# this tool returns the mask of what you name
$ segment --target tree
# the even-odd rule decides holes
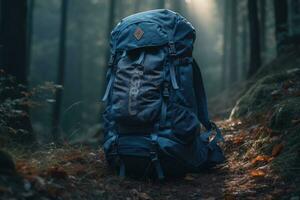
[[[66,36],[67,20],[68,0],[62,0],[61,13],[60,35],[59,38],[59,52],[58,65],[57,84],[61,86],[62,87],[64,86],[65,68],[66,42]],[[53,139],[55,142],[59,142],[60,136],[60,124],[61,106],[63,94],[62,88],[56,89],[55,96],[55,100],[56,100],[53,108],[52,121],[52,133]]]
[[[237,59],[238,61],[237,52],[237,0],[231,0],[231,17],[230,36],[230,43],[231,41],[230,50],[231,50],[230,55],[230,61],[229,82],[232,83],[237,81],[238,77],[238,64]]]
[[[135,4],[134,5],[134,10],[135,14],[137,12],[139,12],[141,4],[141,0],[136,0]]]
[[[110,1],[109,7],[108,22],[107,21],[108,26],[106,27],[108,27],[107,32],[107,47],[106,60],[107,62],[105,63],[108,63],[110,55],[109,46],[110,36],[112,35],[110,35],[112,30],[114,26],[115,20],[115,14],[116,4],[115,0],[110,0],[109,3]]]
[[[259,22],[258,17],[257,0],[248,0],[248,4],[249,22],[250,42],[250,64],[248,72],[248,77],[250,77],[260,68],[261,62],[261,58],[260,54],[261,50],[260,45],[260,37]]]
[[[243,78],[245,78],[247,74],[248,52],[249,47],[248,36],[248,22],[247,15],[244,15],[243,18],[243,22],[242,20],[243,26],[242,31],[242,35],[241,48],[242,46],[241,55],[241,59],[242,63],[241,74]]]
[[[11,99],[16,99],[23,96],[27,91],[27,77],[28,71],[27,58],[27,40],[28,36],[27,29],[27,1],[11,0],[2,0],[0,3],[0,11],[1,15],[0,20],[1,27],[0,34],[0,69],[4,70],[8,74],[16,78],[16,87],[18,91],[15,91],[16,93],[9,94]],[[34,142],[35,138],[33,132],[31,121],[28,114],[29,109],[27,104],[19,104],[17,109],[24,111],[25,114],[13,120],[13,127],[27,131],[26,137],[23,142]],[[17,86],[19,82],[24,86]]]
[[[28,70],[30,69],[31,57],[32,38],[33,32],[33,15],[35,4],[35,0],[29,0],[28,3],[28,7],[27,24],[27,45],[26,52],[26,67]]]
[[[228,32],[228,28],[230,25],[230,16],[229,18],[230,10],[230,4],[228,0],[225,0],[224,2],[223,25],[223,49],[222,68],[222,88],[223,90],[226,86],[227,82],[228,66],[229,44],[229,40],[228,36],[229,36]]]
[[[106,58],[105,65],[107,66],[111,55],[110,50],[109,43],[111,35],[111,32],[114,26],[115,21],[115,17],[116,1],[114,0],[110,0],[109,3],[109,10],[108,15],[107,28],[106,39],[107,43],[106,48],[106,53],[105,60]],[[104,92],[104,91],[103,87],[101,91]],[[106,70],[108,68],[106,67],[105,67]],[[105,80],[105,78],[102,79]],[[104,85],[106,84],[101,84]],[[104,75],[103,77],[105,77]]]
[[[289,3],[288,10],[289,8],[289,31],[291,38],[292,41],[291,42],[299,44],[300,40],[300,4],[300,0],[290,0]]]
[[[26,27],[27,11],[27,1],[13,0],[2,0],[1,3],[1,50],[1,64],[0,68],[4,70],[7,73],[15,77],[18,82],[27,85],[27,74],[28,70],[26,64],[26,51],[27,31]]]
[[[259,0],[260,6],[260,33],[261,49],[261,56],[263,61],[264,61],[266,52],[266,21],[266,0]]]
[[[280,55],[284,50],[288,43],[288,7],[287,0],[274,0],[275,20],[275,33],[277,44],[277,54]]]
[[[161,9],[161,8],[165,8],[165,0],[157,0],[157,7]]]
[[[182,10],[183,7],[182,0],[173,0],[173,5],[172,6],[175,12],[177,12],[181,14],[182,14],[183,8]]]

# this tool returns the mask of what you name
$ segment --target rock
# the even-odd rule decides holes
[[[249,89],[237,102],[231,113],[230,118],[234,119],[235,118],[244,117],[253,114],[262,113],[269,110],[274,108],[274,104],[275,105],[284,101],[288,99],[294,98],[295,94],[294,96],[291,92],[291,95],[288,89],[293,89],[291,90],[299,89],[298,86],[300,83],[299,79],[300,75],[300,70],[296,69],[292,71],[284,71],[280,73],[275,74],[271,74],[257,80],[255,82]],[[284,87],[286,82],[292,82],[294,84],[290,84],[289,88]]]
[[[283,130],[281,129],[286,129],[291,127],[296,123],[293,123],[293,119],[294,120],[300,119],[300,97],[295,97],[297,98],[288,99],[282,102],[277,105],[275,111],[272,116],[270,122],[270,126],[272,129]]]

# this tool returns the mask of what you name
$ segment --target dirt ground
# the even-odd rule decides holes
[[[294,189],[292,185],[286,183],[272,170],[271,166],[273,161],[283,148],[282,144],[274,146],[270,155],[262,155],[258,154],[259,140],[261,134],[272,134],[269,129],[259,124],[250,126],[245,121],[218,121],[218,123],[223,131],[226,143],[223,146],[227,159],[226,163],[214,169],[198,174],[188,174],[183,179],[171,180],[167,180],[163,182],[144,181],[140,181],[129,179],[121,179],[108,169],[102,150],[96,150],[85,146],[77,147],[73,147],[66,145],[62,148],[56,148],[50,145],[41,150],[30,154],[16,154],[16,166],[18,174],[14,176],[0,176],[0,199],[40,199],[44,200],[49,199],[107,199],[116,200],[120,199],[131,200],[178,200],[184,200],[188,199],[195,200],[207,200],[224,199],[228,200],[237,199],[282,199],[290,193]]]

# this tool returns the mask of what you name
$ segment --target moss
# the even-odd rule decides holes
[[[298,188],[298,192],[300,192],[300,133],[300,126],[297,127],[292,129],[288,130],[285,137],[285,142],[283,152],[273,161],[273,165],[274,169],[278,170],[287,180],[296,184],[296,188]]]
[[[259,81],[251,87],[239,100],[236,105],[231,116],[231,117],[236,118],[255,112],[261,112],[265,107],[267,105],[272,101],[272,97],[271,95],[272,91],[276,90],[278,85],[274,84],[264,84],[263,81]]]
[[[300,47],[295,47],[297,48],[293,49],[289,52],[275,59],[271,62],[260,69],[252,79],[255,80],[257,80],[270,74],[274,74],[279,73],[286,70],[292,69],[296,67],[300,66]]]
[[[288,99],[285,101],[281,102],[277,105],[274,113],[271,119],[270,123],[270,127],[273,129],[277,129],[279,130],[286,129],[293,126],[294,125],[293,120],[295,120],[300,119],[300,97],[295,97],[297,98]]]
[[[260,113],[272,108],[276,104],[281,101],[285,100],[286,98],[281,90],[284,83],[291,80],[295,80],[295,82],[299,82],[300,72],[300,68],[290,69],[276,74],[272,74],[259,79],[253,84],[250,88],[238,101],[235,107],[232,112],[231,117],[234,118],[242,117],[254,113]],[[279,99],[277,95],[281,97]],[[291,97],[286,97],[289,98]]]

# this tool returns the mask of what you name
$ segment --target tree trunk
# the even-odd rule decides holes
[[[288,44],[288,7],[287,0],[274,0],[275,20],[275,33],[277,44],[277,53],[278,55],[282,54],[282,53]]]
[[[181,15],[182,9],[182,0],[173,0],[173,5],[172,6],[175,12],[180,13]]]
[[[33,26],[33,15],[35,4],[35,0],[29,0],[28,3],[28,7],[27,24],[27,48],[26,53],[27,51],[26,60],[26,66],[28,72],[30,70],[31,58],[31,50],[32,44]]]
[[[1,38],[1,54],[0,69],[2,69],[7,73],[15,77],[18,82],[27,85],[27,77],[26,54],[26,50],[27,32],[26,28],[27,10],[27,1],[13,0],[2,0],[1,3]]]
[[[289,0],[288,3],[288,15],[289,39],[289,45],[299,45],[300,43],[300,0]]]
[[[242,39],[242,45],[241,43],[242,49],[242,53],[241,57],[242,63],[241,75],[243,79],[247,77],[248,63],[248,51],[249,47],[248,38],[248,20],[246,16],[244,16],[243,22]]]
[[[230,25],[230,19],[229,14],[230,14],[229,10],[230,6],[229,0],[225,0],[224,2],[223,25],[223,49],[222,68],[222,89],[225,89],[227,85],[228,73],[228,60],[229,54],[228,52],[229,48],[228,35],[229,37],[228,30],[228,29]]]
[[[260,39],[259,22],[258,17],[257,0],[248,0],[249,23],[250,39],[250,64],[248,72],[248,78],[250,77],[260,68],[261,62],[260,51],[261,53],[260,44]]]
[[[68,0],[62,0],[61,13],[60,38],[59,36],[59,52],[58,65],[57,84],[61,86],[62,87],[64,86],[65,68],[66,47],[66,38],[67,20]],[[60,124],[61,106],[62,102],[63,92],[62,88],[60,88],[56,90],[55,97],[56,102],[53,108],[52,125],[52,134],[54,142],[59,142],[60,138]]]
[[[231,45],[230,51],[231,49],[230,56],[230,64],[229,79],[229,83],[233,83],[237,81],[238,77],[238,68],[237,45],[237,0],[231,0],[231,22],[230,39]]]
[[[27,76],[28,70],[26,54],[27,48],[27,2],[18,0],[2,0],[0,3],[0,24],[1,28],[0,33],[0,69],[4,70],[8,74],[16,78],[16,84],[19,83],[23,84],[26,87],[21,87],[19,92],[22,97],[22,92],[27,92]],[[27,142],[33,143],[35,139],[33,132],[31,121],[28,115],[24,115],[15,119],[14,128],[26,130],[29,134],[24,138],[22,142],[29,143]],[[27,105],[19,105],[18,109],[22,110],[28,114],[29,109]]]
[[[109,60],[110,56],[110,50],[109,43],[111,35],[111,32],[114,27],[115,19],[115,10],[116,4],[115,0],[111,0],[109,1],[110,3],[109,8],[108,23],[107,21],[108,26],[106,27],[108,27],[107,34],[107,46],[106,59],[106,63],[104,64],[107,64]]]
[[[260,31],[261,47],[261,53],[262,63],[264,63],[266,55],[266,23],[266,0],[259,0],[260,6]]]
[[[109,9],[107,25],[107,30],[106,37],[107,43],[106,47],[105,60],[105,66],[104,71],[107,71],[108,63],[111,55],[109,41],[110,43],[111,36],[111,32],[114,27],[115,20],[115,16],[116,2],[115,0],[110,0],[109,3]],[[101,90],[102,93],[105,92],[104,89],[105,84],[102,84],[103,86]],[[103,83],[105,83],[105,74],[103,77]]]
[[[157,3],[157,8],[161,9],[165,8],[165,0],[158,0]]]
[[[140,11],[141,1],[142,0],[136,0],[134,8],[134,12],[136,13]]]

